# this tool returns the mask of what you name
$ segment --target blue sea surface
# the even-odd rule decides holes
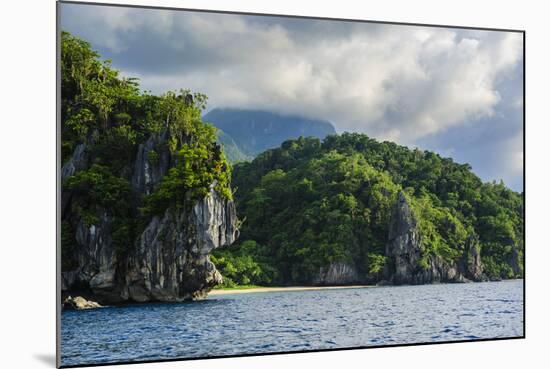
[[[91,364],[234,355],[273,352],[281,352],[463,340],[469,340],[523,336],[523,280],[498,282],[342,289],[237,294],[212,296],[203,301],[184,303],[146,304],[78,311],[64,311],[61,318],[61,362],[63,366]]]

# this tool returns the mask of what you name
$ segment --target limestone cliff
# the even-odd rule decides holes
[[[318,275],[312,282],[312,284],[317,285],[343,285],[357,283],[361,283],[362,279],[361,280],[355,266],[351,263],[339,262],[331,262],[328,266],[320,268]]]
[[[464,255],[459,259],[449,263],[441,257],[428,254],[424,249],[417,220],[404,193],[400,192],[390,221],[388,240],[385,253],[387,262],[384,272],[386,280],[394,284],[420,284],[444,282],[455,282],[480,281],[485,279],[482,267],[478,241],[475,235],[470,236],[464,248]]]
[[[216,183],[212,183],[209,194],[197,200],[189,200],[190,204],[179,211],[169,206],[163,214],[150,217],[134,241],[122,250],[114,241],[117,229],[116,217],[98,205],[94,208],[95,218],[94,224],[88,224],[72,210],[71,203],[76,195],[67,190],[62,192],[62,218],[75,226],[75,243],[71,250],[62,254],[63,261],[71,260],[70,266],[62,269],[62,290],[64,295],[81,295],[104,304],[155,301],[179,301],[203,298],[211,288],[220,283],[222,278],[209,258],[209,254],[213,249],[229,245],[234,242],[238,235],[236,210],[233,201],[223,198],[214,189]],[[150,193],[176,162],[167,148],[165,134],[156,134],[138,146],[134,162],[123,170],[137,199],[134,208],[138,207],[140,198]],[[62,168],[62,180],[88,167],[93,161],[93,152],[83,143],[76,147],[73,155]],[[150,160],[152,150],[156,153],[155,161]]]
[[[141,302],[153,300],[166,301],[177,301],[203,298],[210,289],[221,282],[223,278],[209,259],[209,254],[213,249],[233,243],[236,237],[235,210],[233,202],[225,202],[216,192],[212,192],[196,204],[190,214],[178,213],[168,208],[162,217],[155,216],[141,235],[134,251],[127,260],[127,270],[125,274],[123,298]]]

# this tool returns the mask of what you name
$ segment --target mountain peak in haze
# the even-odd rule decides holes
[[[307,137],[316,137],[322,139],[329,135],[336,134],[334,126],[328,121],[312,119],[294,115],[284,115],[267,111],[223,108],[225,109],[213,109],[202,118],[206,122],[211,123],[232,138],[242,153],[248,156],[254,156],[268,149],[277,147],[286,140],[302,136]]]

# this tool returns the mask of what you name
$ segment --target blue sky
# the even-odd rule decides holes
[[[209,108],[222,107],[262,109],[332,121],[338,132],[348,131],[361,132],[373,137],[423,149],[434,150],[459,162],[468,162],[484,181],[501,180],[516,191],[523,191],[523,82],[522,35],[518,33],[481,31],[351,22],[342,22],[275,17],[266,17],[66,4],[61,4],[61,28],[89,41],[95,49],[125,75],[139,77],[143,88],[159,94],[171,89],[187,88],[209,95]]]

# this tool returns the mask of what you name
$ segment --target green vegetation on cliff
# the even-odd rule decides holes
[[[479,238],[483,265],[488,278],[511,278],[522,276],[523,225],[523,197],[500,183],[482,183],[467,164],[457,164],[432,152],[409,149],[389,142],[379,142],[364,135],[346,133],[327,137],[324,141],[314,138],[301,138],[284,142],[279,148],[262,153],[253,162],[236,164],[232,173],[239,217],[244,220],[239,241],[227,249],[216,250],[214,256],[219,262],[221,273],[230,277],[227,283],[264,284],[301,284],[314,282],[321,269],[336,261],[353,265],[367,281],[377,281],[386,262],[385,254],[391,213],[400,189],[407,194],[418,222],[424,251],[419,266],[427,268],[428,255],[439,256],[450,263],[462,257],[468,237]]]
[[[150,216],[163,213],[168,207],[180,207],[207,194],[212,186],[224,197],[231,198],[230,183],[230,167],[216,141],[216,128],[202,121],[201,116],[206,104],[206,96],[184,90],[168,92],[160,96],[141,91],[137,79],[121,77],[118,71],[112,68],[110,61],[101,61],[99,54],[92,50],[90,44],[64,31],[61,37],[61,85],[62,97],[61,108],[62,164],[70,161],[79,145],[85,146],[85,166],[65,177],[62,186],[65,195],[71,194],[70,208],[63,211],[63,248],[65,256],[70,253],[77,224],[80,219],[88,226],[98,223],[103,213],[114,219],[113,240],[122,251],[134,242],[137,232]],[[138,196],[130,183],[139,146],[151,138],[164,134],[162,149],[168,151],[173,162],[168,163],[169,170],[151,192],[145,196]],[[147,157],[150,165],[158,164],[159,154],[152,150]],[[70,260],[64,260],[64,265],[71,265]]]
[[[477,239],[485,274],[491,278],[512,278],[523,276],[523,196],[505,187],[503,183],[482,183],[467,164],[459,164],[428,151],[413,150],[388,142],[379,142],[361,134],[331,135],[322,140],[315,138],[300,138],[283,142],[281,147],[260,153],[253,161],[235,164],[233,174],[217,139],[228,149],[230,141],[201,119],[207,96],[182,90],[157,96],[140,90],[137,80],[122,77],[84,41],[64,32],[61,41],[61,98],[62,164],[70,163],[84,145],[86,165],[63,177],[63,195],[72,197],[62,215],[62,255],[72,255],[79,223],[88,226],[101,223],[106,216],[113,228],[112,237],[118,252],[124,253],[152,216],[161,214],[169,207],[180,208],[207,194],[212,185],[225,198],[235,197],[238,215],[243,221],[239,241],[231,246],[214,252],[211,258],[225,277],[226,286],[245,285],[309,284],[331,265],[351,265],[365,281],[379,281],[387,262],[385,252],[391,215],[399,192],[405,193],[417,220],[422,243],[422,254],[418,267],[429,268],[429,257],[438,257],[450,263],[464,257],[468,240]],[[151,167],[159,168],[160,161],[164,165],[153,188],[137,193],[132,178],[139,148],[151,140],[157,140],[144,158]],[[70,269],[76,260],[63,258],[64,269]],[[237,147],[231,154],[235,161],[244,160]]]

